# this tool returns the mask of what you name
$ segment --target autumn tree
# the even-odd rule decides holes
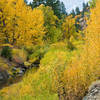
[[[0,42],[8,41],[8,36],[5,26],[6,28],[6,18],[8,15],[8,14],[5,9],[5,8],[7,5],[7,0],[1,0],[0,3]]]
[[[54,16],[54,13],[51,7],[43,5],[39,6],[38,9],[41,9],[43,11],[44,19],[45,23],[44,21],[44,25],[46,29],[46,33],[44,37],[44,41],[48,42],[49,43],[57,42],[57,41],[61,39],[62,35],[61,30],[58,26],[57,28],[57,24],[59,24],[59,20],[55,14]]]
[[[16,5],[18,10],[17,10],[18,12],[16,13],[19,13],[19,17],[18,24],[19,27],[17,33],[18,31],[17,36],[18,38],[19,36],[18,40],[19,41],[17,42],[22,41],[22,43],[26,43],[27,41],[27,45],[29,43],[33,44],[42,43],[42,39],[44,34],[45,34],[44,27],[44,18],[43,14],[41,10],[37,9],[32,10],[30,7],[28,7],[24,4],[25,5],[23,9],[23,4],[21,7],[20,4],[21,6],[20,1],[18,5]]]
[[[62,27],[63,33],[63,37],[67,42],[68,46],[71,46],[72,44],[70,40],[71,40],[71,37],[74,37],[75,39],[76,35],[76,31],[75,22],[75,18],[72,18],[72,16],[67,16],[69,17],[66,17],[64,22],[63,23]]]
[[[38,9],[35,9],[33,10],[24,3],[24,0],[8,0],[10,1],[5,0],[6,2],[7,3],[0,1],[0,5],[1,4],[3,3],[4,7],[3,9],[2,7],[2,13],[3,11],[2,17],[4,18],[0,18],[1,24],[0,29],[1,27],[1,32],[4,36],[6,42],[7,40],[7,43],[11,43],[10,44],[19,46],[22,45],[29,45],[33,44],[42,43],[42,39],[45,33],[44,28],[44,17],[42,11]]]
[[[90,8],[92,8],[96,7],[96,1],[98,0],[91,0],[90,2],[89,0]]]

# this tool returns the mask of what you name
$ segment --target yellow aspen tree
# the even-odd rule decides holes
[[[37,9],[32,10],[30,7],[27,7],[23,0],[19,0],[16,5],[16,14],[18,17],[18,18],[17,22],[18,26],[16,30],[17,30],[16,33],[17,44],[20,45],[22,43],[23,45],[23,43],[28,45],[31,44],[35,44],[40,43],[38,44],[42,43],[42,39],[45,33],[44,22],[44,18],[43,14],[41,10]]]
[[[7,4],[7,0],[0,0],[0,43],[4,42],[5,40],[8,41],[8,37],[6,27],[6,21],[8,14],[5,9],[5,8]]]
[[[68,16],[67,18],[66,16],[64,23],[63,21],[62,29],[63,33],[63,37],[67,42],[68,46],[72,45],[71,44],[71,40],[70,42],[71,37],[74,37],[75,39],[76,33],[75,22],[75,18],[72,18],[72,16]]]
[[[39,44],[43,42],[42,39],[45,33],[44,22],[44,18],[43,14],[41,10],[37,9],[32,10],[30,6],[29,8],[24,2],[24,0],[4,0],[8,3],[6,5],[5,2],[0,2],[0,4],[3,4],[4,6],[4,8],[2,8],[3,12],[3,14],[1,12],[0,16],[2,15],[4,18],[3,22],[1,18],[0,19],[3,24],[3,26],[0,26],[1,29],[2,27],[2,32],[0,33],[3,33],[6,38],[7,42],[11,44],[19,46],[24,45],[29,45],[36,44],[40,43]]]
[[[42,5],[39,6],[38,9],[42,10],[44,17],[44,21],[45,21],[44,25],[46,29],[46,33],[44,39],[46,42],[52,43],[56,42],[61,39],[62,36],[61,29],[57,27],[57,22],[58,24],[59,20],[55,14],[54,13],[51,7],[47,6],[46,6],[42,4]]]

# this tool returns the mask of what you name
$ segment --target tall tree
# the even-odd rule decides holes
[[[23,1],[27,4],[29,2],[26,0]]]
[[[25,4],[24,0],[12,0],[8,1],[6,0],[2,0],[4,1],[0,1],[0,6],[1,4],[0,9],[2,6],[2,14],[0,20],[0,37],[3,33],[4,39],[5,41],[11,44],[19,46],[24,45],[28,45],[35,44],[40,43],[38,44],[42,43],[42,40],[45,33],[44,22],[44,17],[42,11],[38,9],[35,9],[33,10]],[[8,2],[5,2],[6,1]]]
[[[37,7],[41,5],[41,4],[45,4],[46,0],[33,0],[32,4],[31,2],[30,5],[32,8],[32,9]]]
[[[89,7],[88,3],[83,3],[83,6],[82,15],[84,18],[85,13],[88,12],[88,7]]]
[[[63,14],[67,14],[66,9],[66,8],[63,2],[61,2],[61,13]]]
[[[76,31],[75,22],[75,18],[72,18],[72,16],[69,16],[65,18],[65,22],[64,20],[62,27],[64,40],[65,39],[66,40],[69,48],[73,48],[73,46],[71,42],[71,37],[76,38]]]
[[[75,15],[75,10],[73,9],[71,13],[73,17],[74,18],[76,14]]]
[[[1,36],[0,40],[2,40],[2,42],[8,42],[9,35],[8,34],[8,30],[6,30],[7,24],[8,26],[8,21],[7,20],[9,16],[8,11],[9,8],[11,10],[8,5],[8,1],[6,0],[1,0],[0,3],[0,38]],[[7,8],[8,8],[8,9],[7,10]]]
[[[38,9],[41,9],[43,11],[44,17],[45,22],[44,25],[46,29],[46,33],[44,37],[44,40],[47,42],[51,43],[56,42],[61,39],[62,35],[61,31],[58,27],[57,25],[59,21],[59,20],[55,14],[54,16],[54,12],[51,7],[43,5],[39,6]]]
[[[76,15],[79,15],[80,14],[80,10],[79,7],[76,7],[75,11],[76,9]]]
[[[86,12],[87,11],[88,3],[83,3],[83,11]]]

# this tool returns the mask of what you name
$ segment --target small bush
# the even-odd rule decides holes
[[[44,45],[42,46],[38,45],[33,47],[32,46],[30,47],[26,47],[26,51],[28,52],[28,61],[31,63],[33,63],[38,60],[38,61],[42,60],[40,59],[43,58],[43,57],[48,50],[49,46],[50,45]]]
[[[11,51],[12,51],[10,47],[9,46],[5,46],[5,48],[4,46],[1,52],[1,56],[9,59],[10,61],[12,57]]]

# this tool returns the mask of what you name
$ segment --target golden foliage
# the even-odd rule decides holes
[[[73,40],[77,39],[75,38],[79,36],[76,34],[75,20],[76,19],[71,17],[73,16],[68,16],[67,18],[66,16],[64,23],[63,21],[62,29],[63,33],[63,37],[67,43],[68,47],[68,48],[73,49],[74,48],[73,41]]]
[[[71,36],[74,36],[75,32],[75,18],[72,18],[72,16],[68,16],[68,18],[67,16],[62,26],[64,37],[65,38],[68,40],[70,40]]]
[[[86,41],[83,52],[81,54],[79,57],[75,57],[71,64],[66,69],[64,74],[64,78],[63,79],[65,84],[66,94],[67,94],[66,97],[68,100],[80,100],[85,94],[88,89],[89,85],[91,85],[92,82],[98,80],[100,76],[100,12],[99,14],[100,10],[100,3],[98,0],[97,5],[97,7],[91,10],[91,14],[92,13],[89,21],[88,22],[88,26],[86,32],[86,37],[85,39]]]
[[[24,0],[3,0],[1,1],[0,2],[0,6],[1,4],[0,9],[1,9],[0,14],[1,18],[0,16],[0,23],[1,21],[0,26],[1,30],[0,32],[0,36],[3,36],[0,39],[2,41],[4,40],[5,41],[18,46],[25,45],[29,45],[33,44],[42,43],[42,39],[45,33],[44,28],[45,30],[44,25],[44,19],[43,12],[39,9],[35,9],[33,10],[24,3]]]
[[[45,24],[44,22],[44,24],[46,33],[44,39],[47,43],[48,42],[52,43],[56,42],[61,39],[62,36],[61,29],[57,27],[57,22],[58,24],[59,20],[55,14],[54,13],[54,12],[51,7],[47,6],[46,6],[42,4],[42,5],[39,6],[38,9],[42,10],[44,17]]]

